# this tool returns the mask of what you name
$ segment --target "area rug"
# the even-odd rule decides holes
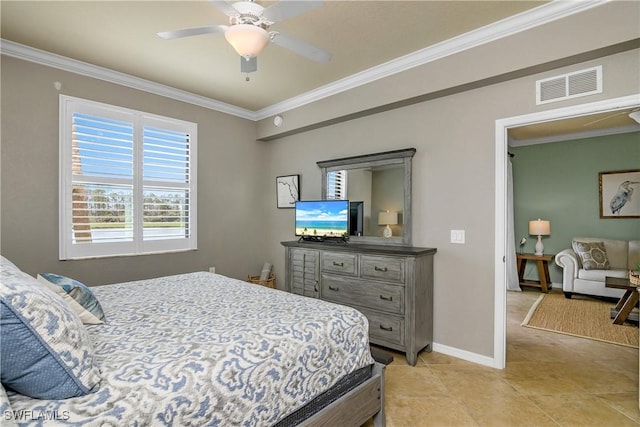
[[[522,326],[586,338],[630,347],[638,348],[639,340],[639,331],[637,326],[631,324],[615,325],[610,317],[610,310],[616,304],[590,298],[575,296],[571,299],[566,299],[563,294],[551,293],[541,295],[532,307],[523,322]]]

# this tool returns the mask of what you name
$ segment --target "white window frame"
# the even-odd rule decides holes
[[[59,105],[60,134],[59,149],[59,165],[60,169],[59,188],[59,260],[65,260],[136,255],[197,250],[197,124],[180,120],[60,94]],[[82,113],[107,118],[130,121],[134,125],[133,195],[134,224],[132,241],[122,242],[109,242],[73,244],[72,196],[73,181],[72,168],[72,126],[74,113]],[[183,132],[189,135],[189,177],[188,182],[177,188],[189,191],[188,224],[189,235],[181,238],[143,240],[143,187],[168,183],[143,180],[143,135],[142,131],[147,125],[171,131]]]

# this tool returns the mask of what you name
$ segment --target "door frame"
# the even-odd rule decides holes
[[[620,110],[640,106],[640,93],[632,95],[528,114],[504,118],[496,120],[495,125],[495,218],[494,226],[495,232],[494,244],[495,252],[494,276],[495,280],[494,347],[494,368],[504,369],[506,364],[506,289],[507,275],[506,271],[507,225],[507,168],[508,146],[508,129],[516,127],[565,119],[598,113]]]

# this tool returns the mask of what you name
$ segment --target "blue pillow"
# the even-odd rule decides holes
[[[37,280],[1,259],[0,264],[0,360],[0,378],[4,387],[33,398],[58,400],[89,394],[97,389],[100,381],[100,373],[93,356],[94,352],[89,336],[77,314],[56,294],[40,284]]]
[[[77,313],[84,324],[101,324],[105,322],[105,316],[102,307],[89,287],[78,281],[67,277],[51,273],[39,273],[37,279],[44,284],[50,289],[60,295],[69,306]]]

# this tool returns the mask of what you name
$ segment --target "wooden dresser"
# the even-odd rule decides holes
[[[282,243],[286,252],[285,269],[285,289],[290,292],[350,306],[360,311],[368,318],[370,342],[378,345],[405,352],[408,363],[415,366],[418,352],[428,346],[431,351],[433,335],[433,257],[437,250],[432,248],[341,243],[316,243],[290,241]]]

